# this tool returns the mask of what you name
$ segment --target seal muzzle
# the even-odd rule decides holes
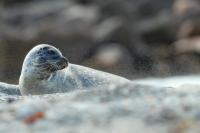
[[[61,70],[67,67],[68,65],[68,61],[65,57],[61,57],[63,58],[59,58],[61,59],[57,62],[56,63],[59,69],[60,70]]]

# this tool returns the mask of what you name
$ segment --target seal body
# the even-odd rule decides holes
[[[43,44],[37,46],[30,51],[27,55],[24,61],[20,78],[19,83],[19,87],[22,95],[36,95],[56,93],[61,93],[79,89],[89,89],[99,87],[105,87],[111,84],[129,82],[129,80],[109,73],[103,72],[86,67],[78,65],[68,63],[68,61],[62,54],[58,49],[50,45]]]
[[[98,87],[105,87],[111,84],[117,83],[117,84],[121,82],[121,83],[128,82],[128,80],[124,78],[111,74],[99,71],[89,68],[73,64],[68,64],[70,65],[66,68],[62,70],[57,71],[51,74],[48,79],[42,80],[37,80],[33,82],[31,81],[29,85],[27,85],[27,88],[22,88],[21,90],[22,94],[33,94],[38,95],[43,94],[58,93],[62,93],[79,89],[92,89]]]

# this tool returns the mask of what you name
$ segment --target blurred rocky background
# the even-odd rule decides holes
[[[134,78],[150,76],[165,76],[174,75],[195,74],[200,72],[200,0],[108,0],[104,1],[100,0],[0,0],[0,81],[13,83],[17,83],[20,73],[23,60],[27,52],[35,45],[41,43],[48,43],[58,47],[69,60],[70,62],[83,65],[124,76],[130,78]]]

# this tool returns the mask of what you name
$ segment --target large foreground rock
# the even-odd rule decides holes
[[[62,133],[66,132],[83,133],[98,133],[102,132],[121,133],[131,133],[133,132],[142,133],[146,132],[151,133],[198,133],[200,129],[200,85],[184,85],[172,88],[172,87],[149,86],[133,84],[125,84],[123,85],[114,85],[107,88],[97,88],[93,90],[81,91],[77,91],[70,93],[39,96],[15,97],[2,94],[1,96],[0,111],[0,132],[38,132],[57,132]],[[7,125],[9,122],[9,129]]]

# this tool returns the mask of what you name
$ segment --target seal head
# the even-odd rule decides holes
[[[25,91],[35,91],[32,89],[41,87],[42,81],[46,81],[47,80],[58,71],[63,69],[67,67],[68,65],[68,61],[62,54],[58,49],[50,45],[44,44],[40,44],[32,49],[27,55],[24,60],[22,70],[19,81],[20,90],[22,94],[27,92],[23,92]]]
[[[62,54],[58,49],[50,45],[44,44],[40,44],[32,49],[27,55],[24,61],[22,69],[22,73],[28,76],[31,76],[32,79],[34,75],[35,77],[36,78],[40,79],[45,79],[49,77],[52,73],[65,68],[68,66],[68,61]]]

